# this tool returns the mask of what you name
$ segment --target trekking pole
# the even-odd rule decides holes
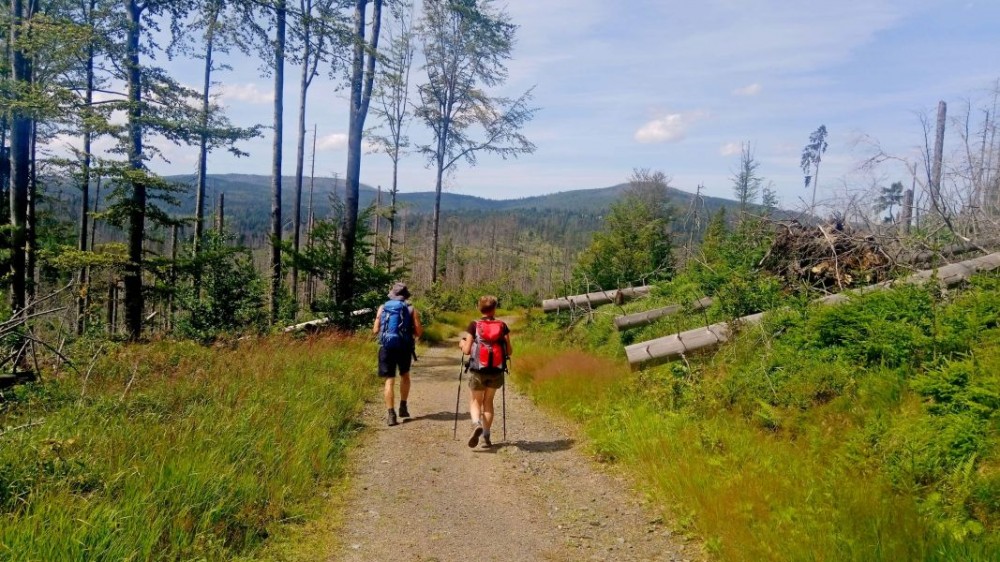
[[[460,362],[460,366],[457,392],[455,413],[453,435],[453,439],[457,439],[457,430],[459,414],[459,409],[461,389],[463,370],[464,372],[464,359],[465,355],[463,352]]]
[[[503,439],[505,443],[507,442],[506,423],[506,388],[509,377],[510,371],[509,369],[510,357],[507,357],[504,368],[505,374],[505,379],[502,388],[502,407]]]

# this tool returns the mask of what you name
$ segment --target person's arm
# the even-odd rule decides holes
[[[509,333],[504,336],[505,340],[505,350],[507,357],[511,357],[512,355],[512,346],[510,337]]]
[[[380,306],[377,311],[372,331],[373,334],[376,335],[379,333],[380,327],[380,321],[382,314],[383,310],[383,306]]]
[[[459,342],[459,346],[463,353],[463,355],[467,355],[471,354],[471,350],[473,343],[473,335],[467,331],[463,333]]]
[[[422,325],[421,325],[418,312],[414,307],[412,310],[412,315],[414,330],[415,339],[419,340],[422,337],[423,331]]]

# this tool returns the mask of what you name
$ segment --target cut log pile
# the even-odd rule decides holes
[[[764,313],[758,313],[738,319],[735,323],[722,322],[656,339],[631,345],[625,348],[627,358],[633,368],[661,363],[677,359],[685,355],[695,353],[712,348],[731,339],[733,325],[750,325],[759,323],[763,319]],[[883,282],[846,293],[833,294],[819,299],[817,303],[827,305],[841,304],[849,300],[851,294],[858,294],[885,289],[900,283],[922,283],[934,278],[943,286],[952,286],[969,279],[974,273],[1000,270],[1000,252],[942,267],[938,269],[921,271],[898,281]]]
[[[835,291],[884,281],[890,277],[894,262],[878,243],[873,236],[855,233],[848,227],[841,225],[806,226],[794,221],[777,223],[775,238],[770,249],[760,263],[761,268],[782,278],[790,285],[797,285],[804,282],[811,286]]]

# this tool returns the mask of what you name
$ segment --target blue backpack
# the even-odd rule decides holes
[[[390,300],[384,304],[380,322],[380,329],[379,342],[385,349],[412,349],[414,342],[413,337],[412,314],[409,307],[403,300]]]

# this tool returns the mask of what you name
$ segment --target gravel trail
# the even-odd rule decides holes
[[[349,562],[405,561],[409,562],[494,561],[675,561],[704,559],[698,547],[673,534],[660,517],[640,500],[626,483],[600,467],[579,450],[579,443],[557,422],[508,385],[507,392],[507,441],[503,440],[500,392],[497,396],[492,449],[469,449],[468,387],[463,376],[458,438],[452,439],[459,363],[457,340],[442,346],[426,349],[412,370],[412,388],[408,403],[412,418],[394,427],[387,427],[380,396],[368,406],[364,421],[370,428],[354,457],[339,549],[329,560]]]

